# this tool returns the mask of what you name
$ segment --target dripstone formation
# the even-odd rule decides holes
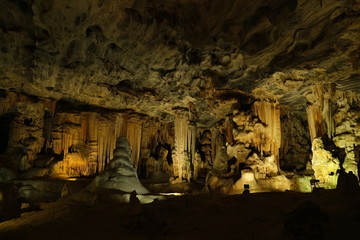
[[[148,194],[149,192],[140,182],[133,162],[131,156],[131,151],[129,141],[124,137],[119,137],[116,142],[116,148],[114,151],[114,158],[110,161],[108,166],[106,170],[100,175],[95,178],[88,188],[91,191],[96,191],[100,189],[105,189],[118,190],[125,193],[130,193],[134,191],[139,194]]]

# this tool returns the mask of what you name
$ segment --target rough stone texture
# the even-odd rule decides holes
[[[213,111],[220,105],[209,97],[220,88],[235,88],[251,92],[255,88],[257,93],[278,97],[282,103],[289,103],[299,110],[305,108],[305,99],[303,95],[312,83],[323,80],[335,82],[345,89],[355,89],[358,84],[359,69],[358,64],[358,18],[359,4],[355,1],[272,1],[258,0],[250,2],[242,0],[232,1],[181,1],[153,2],[134,0],[119,3],[115,0],[103,1],[43,1],[15,1],[1,0],[1,46],[0,88],[16,90],[43,97],[66,98],[111,108],[125,108],[130,107],[142,112],[167,118],[162,112],[172,112],[172,107],[194,102],[200,118],[207,121],[215,117]]]
[[[320,138],[315,138],[312,144],[312,149],[313,155],[312,160],[312,167],[314,171],[315,178],[320,181],[320,185],[326,188],[335,188],[337,183],[337,179],[338,177],[337,172],[340,168],[340,163],[338,159],[333,157],[331,153],[324,148],[324,144]]]
[[[282,140],[280,151],[280,167],[285,170],[291,170],[295,169],[298,170],[302,170],[306,168],[306,164],[310,159],[310,152],[311,152],[309,140],[309,136],[307,126],[299,116],[285,110],[281,117],[281,129],[282,135],[281,142]]]
[[[12,180],[16,178],[16,173],[10,169],[1,167],[0,170],[0,182],[7,182]]]
[[[7,93],[3,99],[2,106],[2,116],[9,116],[10,123],[6,132],[2,137],[7,140],[5,151],[3,152],[10,156],[10,162],[6,163],[11,167],[19,171],[24,171],[32,167],[34,163],[33,163],[44,144],[45,139],[43,134],[44,124],[44,118],[45,112],[52,112],[54,104],[51,100],[41,100],[27,96],[15,93]],[[7,124],[5,120],[2,124]]]
[[[0,183],[0,222],[19,216],[19,212],[21,204],[19,200],[19,196],[17,187],[12,183]]]

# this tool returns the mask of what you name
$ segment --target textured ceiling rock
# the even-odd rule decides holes
[[[200,122],[209,123],[217,119],[219,115],[224,114],[224,105],[213,97],[228,89],[237,89],[246,97],[246,92],[257,98],[274,98],[302,112],[306,105],[306,96],[310,86],[317,82],[335,82],[341,90],[359,91],[360,87],[360,19],[360,7],[356,0],[298,0],[283,0],[277,1],[255,0],[251,1],[239,0],[185,0],[155,1],[133,0],[122,1],[110,0],[0,0],[0,88],[24,92],[36,96],[74,101],[115,109],[129,108],[165,119],[169,118],[179,106],[189,108],[194,105]]]

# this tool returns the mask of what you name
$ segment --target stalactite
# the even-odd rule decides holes
[[[148,118],[144,120],[142,132],[142,140],[141,145],[143,149],[146,149],[150,151],[150,153],[154,153],[158,143],[162,141],[159,140],[159,135],[164,131],[160,123],[150,118]]]
[[[277,160],[278,164],[279,155],[279,151],[281,144],[281,133],[280,112],[280,108],[278,102],[260,101],[254,102],[254,114],[259,117],[264,127],[260,126],[257,128],[256,135],[254,142],[257,148],[262,152],[269,152],[273,154]]]
[[[55,119],[55,125],[52,134],[53,143],[52,147],[55,153],[59,154],[62,153],[66,156],[69,152],[69,148],[73,147],[76,148],[80,146],[85,146],[86,150],[83,157],[86,159],[88,166],[88,174],[93,175],[97,172],[102,172],[108,162],[113,156],[112,150],[115,148],[116,140],[120,133],[119,126],[123,119],[119,115],[121,114],[114,114],[110,113],[101,115],[93,112],[84,112],[80,114],[70,113],[57,113]],[[71,165],[70,159],[69,164]]]
[[[81,124],[81,115],[73,113],[57,113],[55,117],[54,126],[52,133],[52,147],[53,151],[57,154],[62,154],[66,155],[69,149],[74,143],[78,143],[83,141],[83,132]]]
[[[311,141],[316,138],[316,137],[321,136],[324,134],[324,130],[323,123],[322,113],[319,107],[315,105],[309,105],[306,110],[310,134]]]
[[[323,118],[325,121],[327,128],[327,134],[329,138],[333,137],[333,136],[335,132],[335,123],[333,118],[335,107],[333,102],[333,98],[335,93],[335,85],[333,84],[327,84],[325,88],[325,92],[323,96],[324,100],[323,101],[323,108],[322,112]]]
[[[191,160],[190,158],[191,164],[191,176],[193,175],[194,167],[196,159],[196,143],[197,131],[197,127],[195,123],[193,123],[189,125],[189,130],[188,132],[189,136],[188,145],[188,149],[190,150],[190,154]]]
[[[185,113],[180,113],[176,116],[174,124],[175,144],[175,151],[173,155],[174,176],[178,176],[180,180],[184,178],[188,180],[192,177],[193,171],[192,169],[193,161],[195,161],[195,147],[196,135],[197,131],[196,129],[196,125],[190,124],[189,120],[189,116],[187,112]]]
[[[158,141],[162,143],[166,143],[171,145],[169,146],[174,146],[175,142],[174,129],[174,123],[172,122],[168,123],[158,123],[158,133],[159,131],[158,137]]]
[[[216,147],[217,139],[219,138],[220,132],[218,128],[212,128],[211,131],[211,163],[212,165],[216,156],[216,151],[217,151]]]
[[[317,137],[322,137],[326,133],[330,139],[334,135],[335,131],[335,123],[333,118],[335,105],[334,106],[333,98],[336,90],[334,84],[317,84],[313,89],[313,93],[308,95],[307,97],[310,103],[310,104],[307,108],[307,115],[308,121],[311,140],[312,141]]]
[[[225,134],[227,142],[231,145],[233,145],[234,142],[233,131],[234,126],[233,125],[232,119],[231,119],[228,117],[226,117],[224,125]]]
[[[124,136],[125,137],[129,140],[131,149],[132,151],[132,156],[135,167],[137,168],[139,167],[139,163],[141,147],[142,125],[142,121],[138,115],[132,115],[124,114],[123,116],[122,123],[122,127],[120,132],[120,136]]]

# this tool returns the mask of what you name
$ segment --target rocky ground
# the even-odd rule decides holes
[[[18,218],[0,223],[0,233],[1,239],[21,239],[25,240],[40,239],[167,239],[341,239],[353,239],[360,234],[358,226],[360,222],[360,195],[348,195],[329,190],[306,194],[289,192],[283,193],[267,193],[244,195],[223,196],[219,195],[187,195],[179,197],[174,197],[144,205],[140,205],[135,202],[124,204],[114,204],[104,200],[91,206],[76,201],[70,196],[53,203],[39,205],[41,210],[24,213]]]

